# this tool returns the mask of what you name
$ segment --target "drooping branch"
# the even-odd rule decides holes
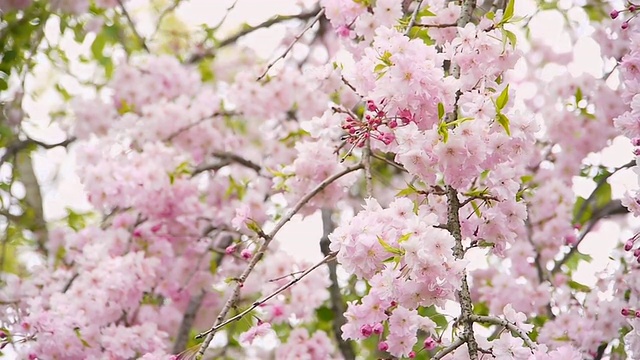
[[[307,194],[301,198],[289,212],[281,218],[281,219],[267,235],[260,229],[258,236],[264,240],[261,245],[243,272],[236,280],[236,284],[233,289],[231,295],[226,302],[216,319],[215,323],[209,330],[198,335],[197,338],[206,337],[200,346],[195,360],[201,360],[205,351],[211,342],[219,324],[223,323],[226,316],[230,310],[237,302],[239,298],[240,289],[257,264],[264,255],[268,247],[273,240],[275,236],[285,224],[289,222],[293,216],[299,212],[312,198],[338,179],[352,172],[362,169],[363,165],[359,164],[347,168],[329,177],[323,181]]]
[[[345,305],[338,282],[337,273],[337,264],[334,262],[328,262],[329,274],[331,284],[329,287],[331,309],[334,315],[332,323],[333,333],[339,349],[345,360],[355,360],[355,354],[350,341],[345,341],[342,337],[342,326],[347,323],[344,315],[345,309]],[[323,236],[320,241],[320,247],[323,254],[327,256],[331,253],[329,235],[335,230],[335,225],[332,219],[332,210],[328,209],[322,209]]]

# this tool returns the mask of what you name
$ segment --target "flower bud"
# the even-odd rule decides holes
[[[373,331],[373,330],[371,326],[372,325],[366,324],[362,326],[360,330],[361,334],[365,337],[368,337],[372,335]]]
[[[436,341],[431,337],[427,337],[424,341],[424,348],[427,350],[433,350],[436,346]]]
[[[620,12],[616,10],[612,10],[610,14],[610,16],[612,19],[616,19],[618,17],[619,13]]]
[[[372,332],[378,335],[383,333],[382,332],[384,331],[384,327],[381,323],[377,323],[373,326],[372,330],[374,331]]]
[[[385,341],[381,341],[378,345],[378,350],[383,352],[388,350],[389,346],[388,345]]]
[[[248,249],[243,249],[241,252],[242,259],[243,258],[249,260],[252,256],[252,252]]]
[[[629,316],[630,312],[631,311],[627,308],[623,308],[621,311],[621,314],[626,317],[627,316]]]
[[[235,244],[233,244],[226,247],[225,252],[225,254],[230,255],[234,253],[237,249],[237,245]]]
[[[630,240],[629,240],[626,242],[624,247],[625,251],[629,251],[633,248],[634,242]]]

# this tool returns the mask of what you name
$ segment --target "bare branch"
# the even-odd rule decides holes
[[[337,264],[334,262],[327,263],[329,270],[329,275],[331,284],[329,288],[331,307],[334,317],[332,323],[333,332],[340,351],[345,360],[355,360],[355,354],[350,341],[345,341],[342,337],[342,326],[347,323],[344,315],[345,309],[345,305],[338,282],[337,273]],[[323,235],[320,241],[320,246],[322,253],[326,256],[331,255],[329,235],[336,228],[332,218],[332,210],[328,209],[322,209]]]
[[[324,15],[325,10],[326,9],[322,8],[303,30],[299,34],[295,36],[294,40],[291,43],[280,56],[275,59],[270,63],[268,65],[264,72],[256,79],[259,81],[266,76],[268,72],[280,59],[284,59],[289,52],[290,52],[293,47],[306,32],[313,27],[318,20]]]

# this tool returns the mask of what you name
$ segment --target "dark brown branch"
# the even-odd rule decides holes
[[[344,317],[345,305],[338,282],[337,275],[337,266],[336,262],[329,262],[327,265],[329,269],[329,275],[331,283],[329,290],[330,295],[331,309],[334,315],[332,325],[335,340],[341,353],[345,360],[355,360],[355,355],[351,341],[345,341],[342,337],[342,327],[346,322],[346,318]],[[332,219],[332,211],[329,209],[322,209],[323,234],[319,244],[323,255],[327,256],[331,253],[329,236],[336,227]]]

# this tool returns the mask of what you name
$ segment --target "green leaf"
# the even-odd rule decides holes
[[[576,104],[576,105],[583,99],[583,95],[582,91],[580,87],[577,87],[575,94]]]
[[[508,22],[512,18],[514,14],[514,10],[515,0],[509,0],[509,1],[505,10],[504,15],[500,23],[500,25],[501,25]]]
[[[418,193],[417,189],[413,186],[410,184],[408,184],[408,187],[398,192],[395,196],[396,197],[406,197],[406,196]]]
[[[96,37],[93,42],[91,46],[91,52],[94,58],[98,60],[102,59],[104,57],[103,55],[103,51],[107,42],[107,38],[104,32],[100,32]]]
[[[381,245],[386,251],[396,255],[404,255],[404,250],[397,248],[395,248],[391,246],[379,236],[377,236],[378,240],[378,241]]]
[[[504,29],[504,34],[506,38],[511,44],[513,49],[517,48],[516,47],[517,42],[517,38],[516,34],[511,31]]]
[[[587,293],[591,292],[591,288],[585,285],[572,280],[571,279],[568,283],[568,284],[570,288],[580,292],[584,292]]]
[[[577,268],[580,261],[582,261],[591,262],[593,259],[590,255],[584,254],[578,251],[575,251],[568,259],[565,263],[565,264],[570,271],[575,271]]]
[[[497,120],[500,124],[505,130],[508,136],[509,135],[510,137],[510,122],[508,118],[503,114],[502,113],[498,113],[497,116]]]
[[[445,121],[441,121],[438,127],[438,133],[442,138],[442,139],[445,144],[448,140],[448,127],[446,122]]]
[[[439,329],[445,329],[448,324],[446,317],[441,314],[439,314],[434,305],[427,307],[423,307],[418,310],[418,312],[421,316],[430,318],[433,322],[434,321]]]
[[[406,241],[411,237],[412,233],[408,233],[403,235],[398,239],[397,243],[398,242],[399,244]]]
[[[419,19],[423,17],[431,17],[436,16],[436,14],[430,11],[428,7],[428,6],[420,10],[417,14],[416,19]]]
[[[443,103],[438,103],[438,118],[441,119],[442,119],[445,114],[445,111]]]
[[[504,109],[507,104],[509,100],[509,85],[507,85],[503,90],[498,97],[496,101],[496,106],[499,111]]]
[[[335,315],[333,312],[329,307],[325,306],[322,306],[316,309],[316,318],[322,321],[329,322],[333,321],[334,317],[335,319]]]

